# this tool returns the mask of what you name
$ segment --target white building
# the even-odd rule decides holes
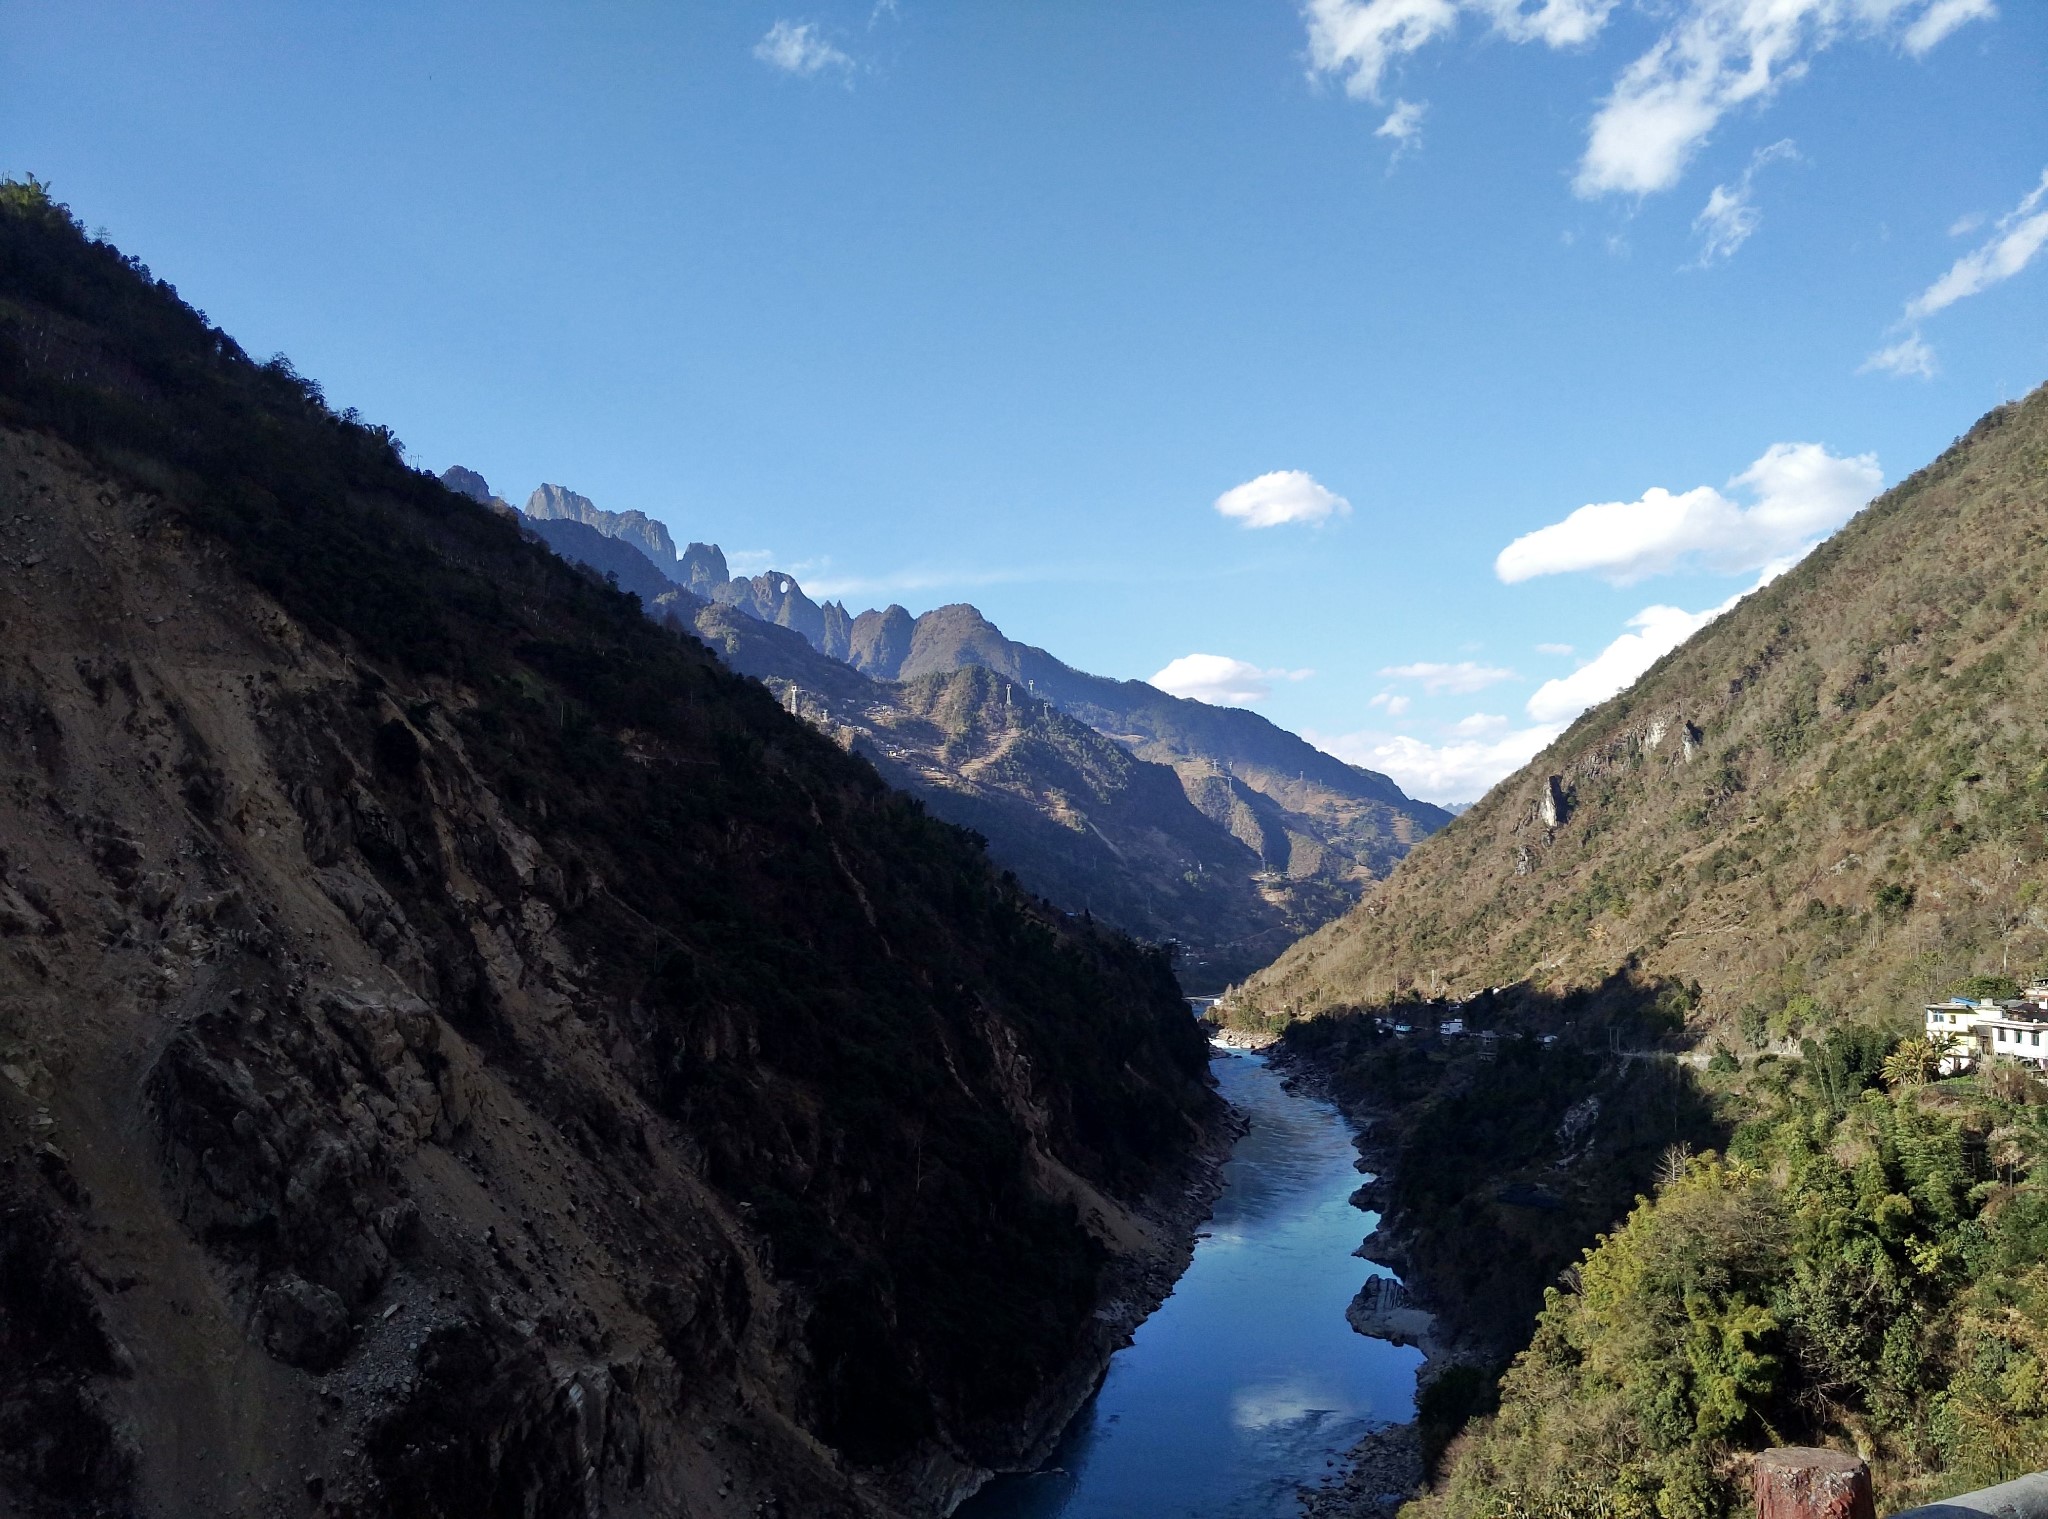
[[[2048,1011],[2027,998],[2003,1003],[1989,999],[1954,998],[1945,1003],[1925,1006],[1926,1031],[1930,1039],[1948,1035],[1954,1046],[1942,1061],[1942,1074],[1954,1074],[1971,1069],[1983,1060],[2006,1057],[2048,1070]]]

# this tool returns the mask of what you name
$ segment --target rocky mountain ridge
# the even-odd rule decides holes
[[[871,762],[892,782],[923,798],[935,813],[987,837],[993,856],[1042,894],[1080,914],[1097,916],[1153,941],[1174,940],[1184,984],[1217,987],[1277,954],[1296,934],[1289,897],[1260,883],[1258,860],[1241,842],[1191,805],[1170,768],[1136,758],[1128,749],[980,666],[970,665],[900,683],[879,682],[819,654],[797,635],[720,605],[688,609],[669,599],[662,610],[716,649],[732,668],[762,680],[789,712]]]
[[[1407,797],[1387,778],[1337,760],[1255,713],[1176,698],[1143,682],[1111,680],[1077,671],[1043,650],[1010,639],[969,604],[949,605],[915,617],[899,604],[850,616],[843,604],[812,602],[792,576],[779,572],[729,580],[718,548],[694,543],[682,555],[621,562],[640,547],[633,514],[608,514],[551,485],[532,527],[558,551],[633,590],[655,616],[674,615],[718,648],[735,668],[801,694],[789,708],[880,763],[947,816],[977,828],[1032,888],[1101,913],[1135,933],[1178,940],[1199,985],[1221,987],[1341,911],[1450,813]],[[1108,796],[1098,785],[1089,804],[1055,776],[1028,773],[1028,752],[1006,751],[1010,780],[995,803],[985,762],[969,775],[899,689],[972,668],[1004,678],[1008,713],[1042,704],[1102,736],[1146,764],[1171,771],[1190,810],[1134,851],[1104,814]],[[792,631],[817,658],[807,659],[793,645],[771,648],[729,614]],[[562,499],[577,503],[575,538],[561,526]],[[443,476],[452,485],[481,478],[462,468]],[[1124,766],[1096,766],[1098,781]],[[615,528],[609,544],[588,536]],[[846,666],[869,680],[849,684]]]

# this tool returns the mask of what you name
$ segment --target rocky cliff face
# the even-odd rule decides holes
[[[879,680],[898,680],[901,676],[904,662],[909,656],[914,636],[914,619],[906,609],[894,603],[883,611],[865,610],[852,622],[847,663]]]
[[[1021,1459],[1084,1393],[1125,1323],[1174,1262],[1192,1151],[1217,1129],[1202,1047],[1161,956],[1066,921],[998,879],[978,850],[689,642],[393,455],[387,435],[336,416],[284,365],[256,366],[170,292],[31,191],[0,193],[0,792],[0,1286],[0,1510],[55,1515],[885,1514],[938,1512],[986,1466]]]
[[[612,512],[599,509],[589,498],[555,484],[543,484],[532,493],[525,506],[526,515],[537,520],[566,520],[581,523],[611,537],[626,541],[646,555],[665,575],[671,573],[678,557],[667,527],[636,510]]]
[[[678,560],[674,578],[679,585],[701,599],[711,601],[715,589],[730,580],[727,562],[719,546],[690,542]]]

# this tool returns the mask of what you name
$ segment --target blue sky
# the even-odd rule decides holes
[[[285,352],[342,404],[393,426],[422,465],[470,464],[515,501],[548,479],[861,606],[973,600],[1010,632],[1088,669],[1241,700],[1438,800],[1473,798],[1569,715],[2005,400],[2048,376],[2048,8],[2028,0],[1264,0],[1206,3],[556,5],[37,4],[0,4],[0,170],[34,173],[258,353]]]

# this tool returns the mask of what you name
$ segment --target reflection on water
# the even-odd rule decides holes
[[[1233,1151],[1214,1217],[1176,1291],[1115,1358],[1099,1395],[1082,1411],[1041,1474],[999,1479],[959,1510],[962,1519],[1164,1519],[1186,1516],[1275,1519],[1296,1514],[1295,1488],[1323,1477],[1330,1461],[1374,1425],[1410,1417],[1418,1352],[1358,1336],[1343,1315],[1364,1276],[1380,1271],[1350,1254],[1373,1221],[1347,1202],[1360,1181],[1349,1131],[1330,1104],[1287,1093],[1261,1056],[1220,1054],[1214,1065],[1225,1096],[1251,1117],[1254,1126]]]

